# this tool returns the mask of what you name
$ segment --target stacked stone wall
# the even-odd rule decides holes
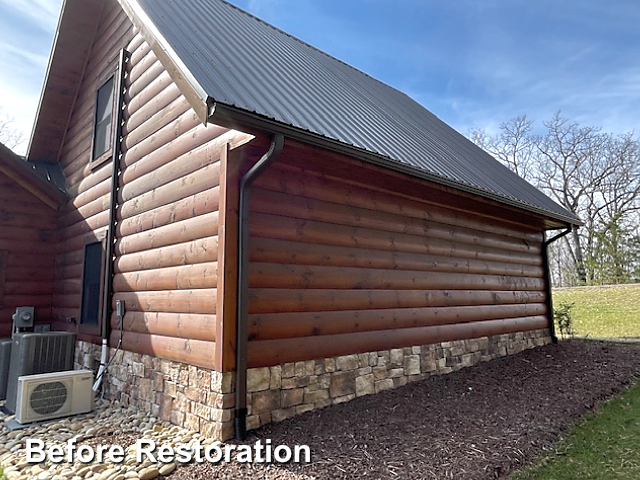
[[[306,412],[349,401],[361,396],[375,394],[435,375],[445,374],[486,361],[550,343],[551,339],[548,329],[373,352],[284,364],[278,366],[249,369],[247,373],[248,429],[254,429],[271,422],[278,422]],[[201,433],[205,436],[225,440],[233,436],[234,375],[210,370],[145,355],[111,349],[110,356],[115,355],[109,368],[105,389],[106,396],[125,405],[132,405],[172,423]],[[99,362],[100,346],[78,341],[76,352],[76,368],[96,369]]]

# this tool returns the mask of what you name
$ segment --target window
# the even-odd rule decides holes
[[[98,159],[111,150],[112,136],[112,123],[114,96],[114,78],[112,77],[97,91],[95,123],[94,126],[93,151],[93,160]]]
[[[82,299],[80,324],[84,326],[98,328],[102,303],[102,278],[103,256],[103,242],[88,243],[85,248],[82,288]]]

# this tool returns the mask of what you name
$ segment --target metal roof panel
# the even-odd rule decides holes
[[[222,0],[135,0],[189,73],[214,102],[262,117],[290,127],[315,134],[383,157],[430,176],[489,196],[575,224],[581,223],[579,219],[520,177],[408,96],[393,88]]]

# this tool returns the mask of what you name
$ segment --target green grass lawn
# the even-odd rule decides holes
[[[577,427],[557,445],[553,452],[546,454],[533,466],[520,471],[511,476],[509,480],[575,480],[579,479],[606,480],[640,480],[640,383],[618,398],[602,405],[597,412]]]
[[[574,303],[572,314],[575,334],[580,336],[601,337],[640,337],[640,284],[612,287],[583,287],[555,290],[553,296],[554,308],[563,303]]]
[[[621,480],[640,479],[640,383],[621,396],[602,405],[582,423],[574,428],[551,452],[546,453],[532,466],[515,473],[509,480],[574,480],[578,479],[609,480]],[[640,285],[626,285],[613,287],[587,287],[555,290],[553,301],[556,308],[562,303],[573,303],[572,313],[574,333],[581,336],[598,337],[640,337]]]

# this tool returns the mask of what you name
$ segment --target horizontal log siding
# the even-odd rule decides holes
[[[0,172],[0,338],[10,336],[12,321],[11,317],[17,306],[36,306],[36,323],[48,323],[51,319],[51,313],[53,282],[54,250],[57,212],[45,204],[32,194]]]
[[[215,345],[217,270],[218,196],[220,153],[233,138],[232,133],[216,125],[203,126],[147,44],[136,31],[117,3],[109,0],[100,24],[63,148],[61,162],[73,196],[61,213],[59,222],[62,238],[56,259],[55,314],[59,328],[69,327],[64,320],[70,316],[79,317],[83,252],[86,237],[104,231],[108,223],[111,163],[93,169],[89,167],[96,90],[110,72],[115,72],[119,50],[124,46],[131,53],[126,84],[119,207],[117,220],[113,301],[125,299],[127,312],[123,324],[123,332],[116,316],[112,315],[110,344],[114,346],[120,342],[124,349],[209,368],[213,366]]]
[[[140,46],[141,41],[133,26],[116,2],[108,1],[105,5],[82,81],[69,122],[59,160],[68,186],[69,200],[59,211],[58,224],[60,240],[57,246],[55,261],[55,281],[53,303],[53,327],[57,329],[77,330],[76,326],[67,320],[73,318],[80,322],[81,286],[85,243],[105,233],[109,218],[111,161],[98,166],[90,166],[96,90],[112,75],[116,73],[119,51],[124,47]],[[86,340],[95,341],[99,340],[79,331],[79,337]]]
[[[299,147],[286,149],[282,156],[256,183],[252,190],[250,225],[249,366],[254,367],[274,365],[294,361],[544,328],[548,325],[541,251],[542,233],[519,222],[494,219],[459,208],[424,201],[438,197],[438,192],[424,186],[422,197],[408,197],[405,190],[384,189],[357,181],[376,174],[365,169],[346,179],[335,173],[347,171],[348,159],[337,161],[335,156]]]
[[[114,314],[111,320],[111,344],[116,345],[122,339],[123,349],[209,368],[213,367],[215,348],[217,269],[218,195],[220,153],[225,140],[225,129],[213,125],[203,126],[187,102],[169,78],[152,51],[143,43],[131,56],[140,60],[131,66],[131,82],[126,100],[121,182],[115,252],[114,301],[125,300],[127,312],[122,325]]]

